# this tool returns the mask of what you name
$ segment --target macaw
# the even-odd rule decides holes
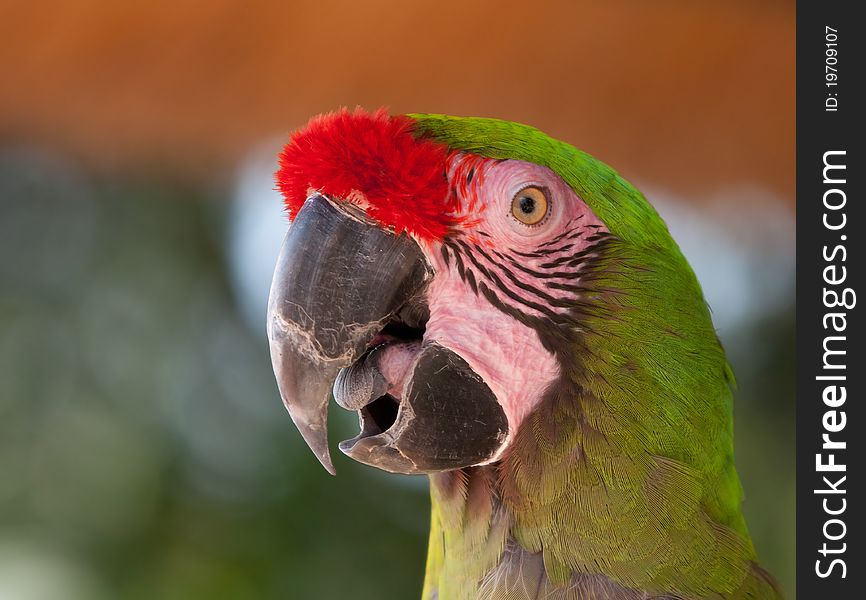
[[[269,300],[267,326],[273,367],[282,399],[300,433],[324,467],[333,474],[326,424],[329,399],[358,415],[360,433],[338,445],[349,458],[386,471],[429,476],[432,511],[423,599],[428,600],[512,600],[764,599],[780,597],[774,579],[760,567],[741,511],[742,489],[733,461],[732,374],[695,275],[660,217],[639,191],[606,164],[531,127],[503,120],[345,110],[317,117],[292,135],[280,156],[276,181],[292,221],[278,257]]]

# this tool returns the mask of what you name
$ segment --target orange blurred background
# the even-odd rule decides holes
[[[86,0],[33,3],[5,0],[0,8],[0,136],[57,146],[103,169],[161,167],[202,179],[216,178],[258,139],[298,127],[311,115],[344,105],[387,106],[394,112],[431,112],[498,117],[531,124],[616,166],[626,177],[662,182],[684,193],[706,191],[732,179],[756,182],[790,199],[794,189],[794,3],[783,1],[712,2],[617,0],[602,2],[549,1],[536,3],[482,0],[397,2],[392,0],[295,2],[162,0],[144,3]]]

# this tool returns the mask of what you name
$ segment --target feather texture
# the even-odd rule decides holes
[[[555,322],[513,315],[533,327],[561,364],[562,376],[524,422],[507,454],[497,464],[431,477],[433,511],[425,597],[441,600],[482,599],[632,600],[763,599],[779,597],[771,577],[759,567],[741,511],[742,492],[733,462],[732,393],[733,378],[696,278],[661,219],[640,193],[607,165],[532,128],[498,120],[411,114],[418,137],[445,145],[449,149],[497,159],[517,158],[554,170],[603,221],[611,235],[600,236],[592,252],[578,258],[580,274],[567,318]]]

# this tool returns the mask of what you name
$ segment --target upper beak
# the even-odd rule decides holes
[[[267,327],[273,366],[282,399],[299,431],[322,464],[331,474],[335,473],[328,446],[327,433],[327,407],[332,385],[341,369],[350,365],[363,354],[371,340],[394,314],[425,287],[430,271],[418,244],[406,235],[396,235],[366,221],[363,216],[350,214],[320,195],[308,199],[296,216],[284,240],[276,266],[269,299]]]

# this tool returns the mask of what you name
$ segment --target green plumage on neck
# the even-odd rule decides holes
[[[528,126],[499,120],[412,114],[418,132],[456,149],[498,159],[519,159],[545,166],[557,173],[604,222],[612,234],[580,281],[589,292],[574,308],[583,316],[577,342],[559,357],[563,372],[561,381],[524,422],[511,448],[500,464],[431,476],[433,508],[425,597],[441,600],[485,598],[613,599],[618,598],[777,598],[771,578],[759,567],[741,512],[742,491],[733,461],[731,373],[697,280],[657,212],[634,187],[603,163]]]

